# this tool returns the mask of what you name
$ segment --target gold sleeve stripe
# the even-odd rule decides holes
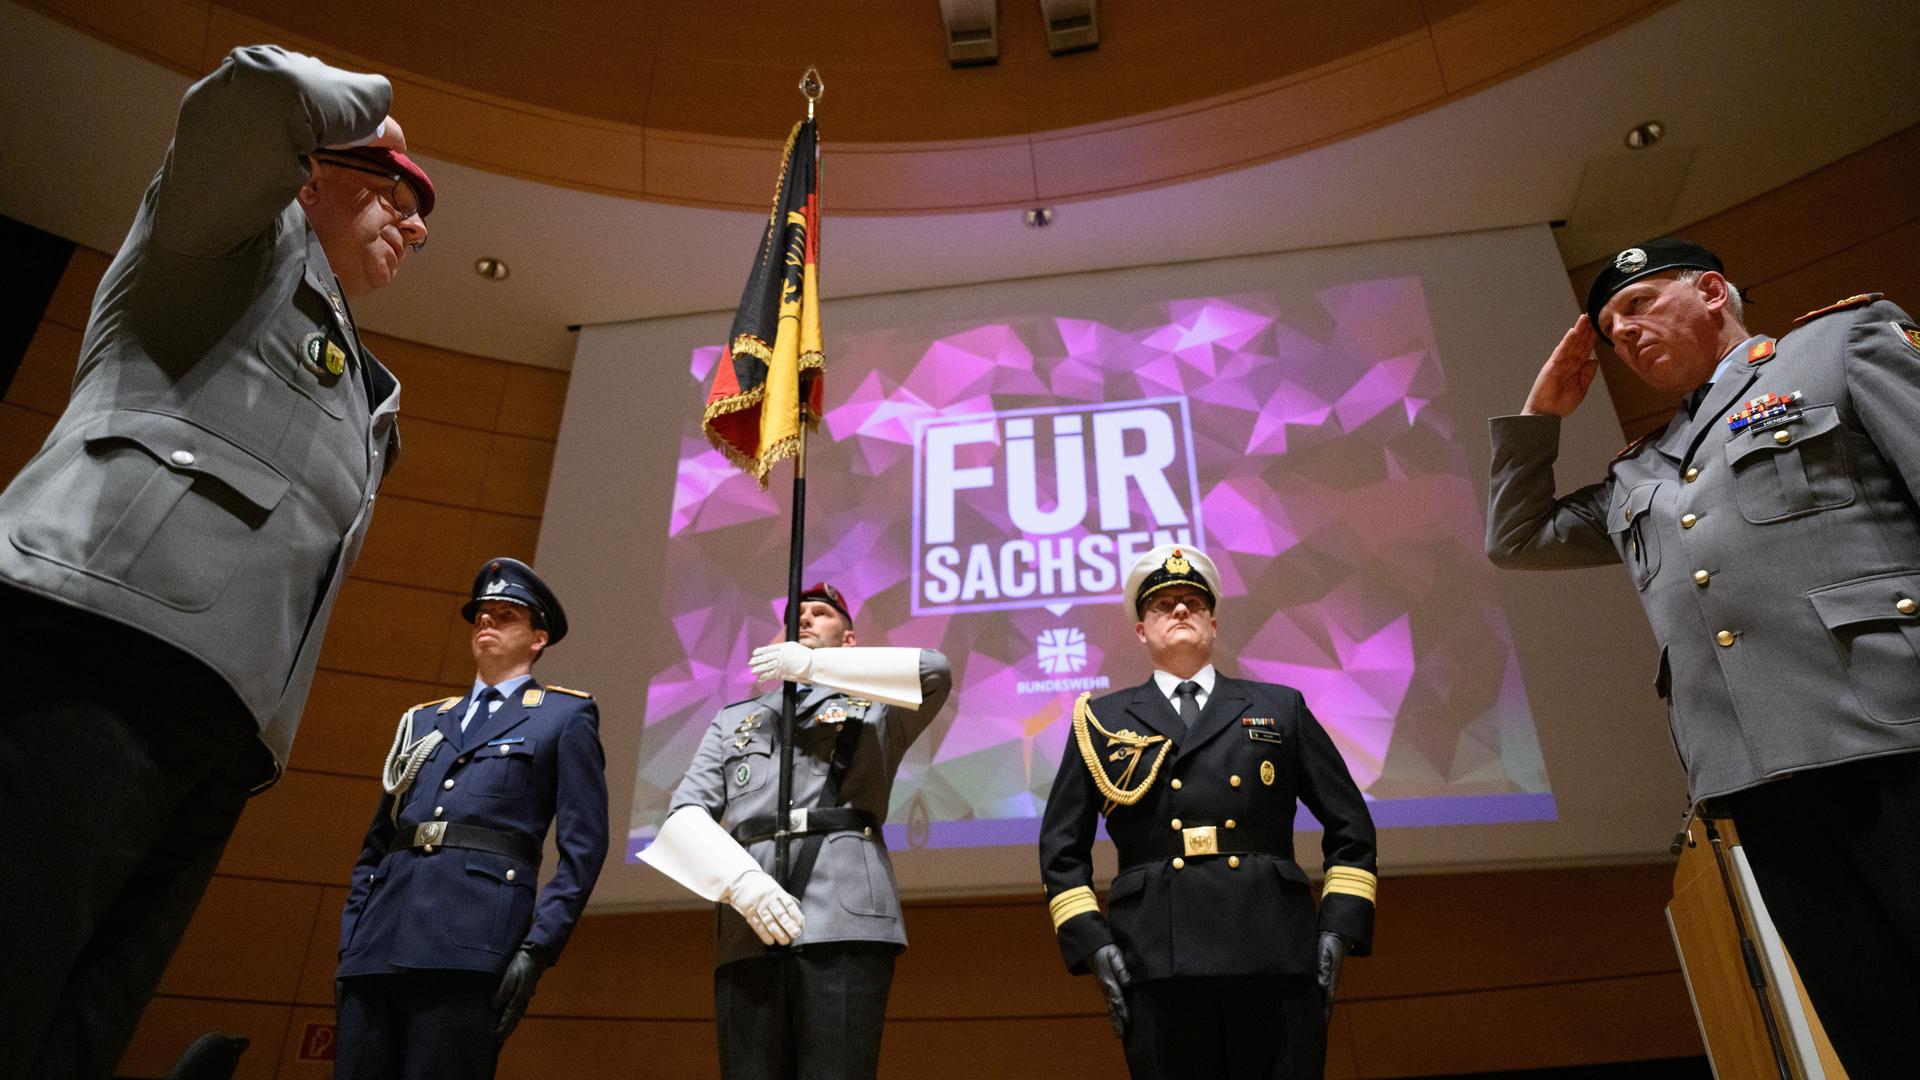
[[[1327,870],[1322,897],[1336,893],[1350,895],[1371,903],[1375,902],[1377,889],[1377,878],[1375,874],[1355,867],[1335,866]]]
[[[1048,904],[1054,927],[1058,931],[1068,920],[1083,914],[1098,914],[1099,910],[1095,895],[1091,887],[1081,886],[1066,891],[1052,898]]]

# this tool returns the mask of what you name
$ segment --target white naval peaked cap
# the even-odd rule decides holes
[[[1131,621],[1139,621],[1143,601],[1154,592],[1173,585],[1184,584],[1194,586],[1207,594],[1213,607],[1218,608],[1220,595],[1218,570],[1213,562],[1205,553],[1190,545],[1160,545],[1140,556],[1128,573],[1123,592],[1123,608]]]

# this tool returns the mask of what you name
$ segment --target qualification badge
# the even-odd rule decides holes
[[[1910,324],[1894,323],[1894,327],[1905,343],[1916,352],[1920,352],[1920,329]]]
[[[346,356],[344,350],[323,331],[314,331],[304,339],[302,348],[303,358],[307,366],[317,375],[340,376],[346,369]]]
[[[1263,785],[1270,786],[1274,784],[1276,776],[1276,770],[1271,760],[1263,760],[1260,765],[1259,774]]]
[[[751,778],[752,773],[750,764],[742,761],[737,767],[734,774],[734,780],[737,787],[744,787]]]

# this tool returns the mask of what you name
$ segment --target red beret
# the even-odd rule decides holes
[[[403,152],[380,146],[362,146],[348,149],[325,149],[325,154],[357,158],[385,172],[401,176],[409,183],[418,196],[420,213],[423,218],[430,214],[435,204],[435,191],[432,182],[424,170]]]

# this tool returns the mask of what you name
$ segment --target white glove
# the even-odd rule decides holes
[[[805,921],[801,908],[796,899],[779,885],[771,875],[757,867],[740,876],[722,895],[722,901],[730,904],[746,921],[765,945],[789,945],[801,935]]]
[[[756,648],[749,657],[749,666],[755,681],[774,679],[782,681],[803,682],[811,681],[814,649],[795,642],[782,642]]]
[[[765,944],[789,944],[804,930],[804,917],[797,902],[763,871],[753,857],[700,806],[684,806],[669,816],[653,843],[640,854],[640,859],[706,900],[731,904],[746,920]]]
[[[750,656],[750,667],[757,681],[776,677],[784,681],[809,682],[868,699],[908,708],[918,708],[922,702],[920,675],[921,649],[904,647],[849,647],[813,649],[789,641],[757,648]]]

